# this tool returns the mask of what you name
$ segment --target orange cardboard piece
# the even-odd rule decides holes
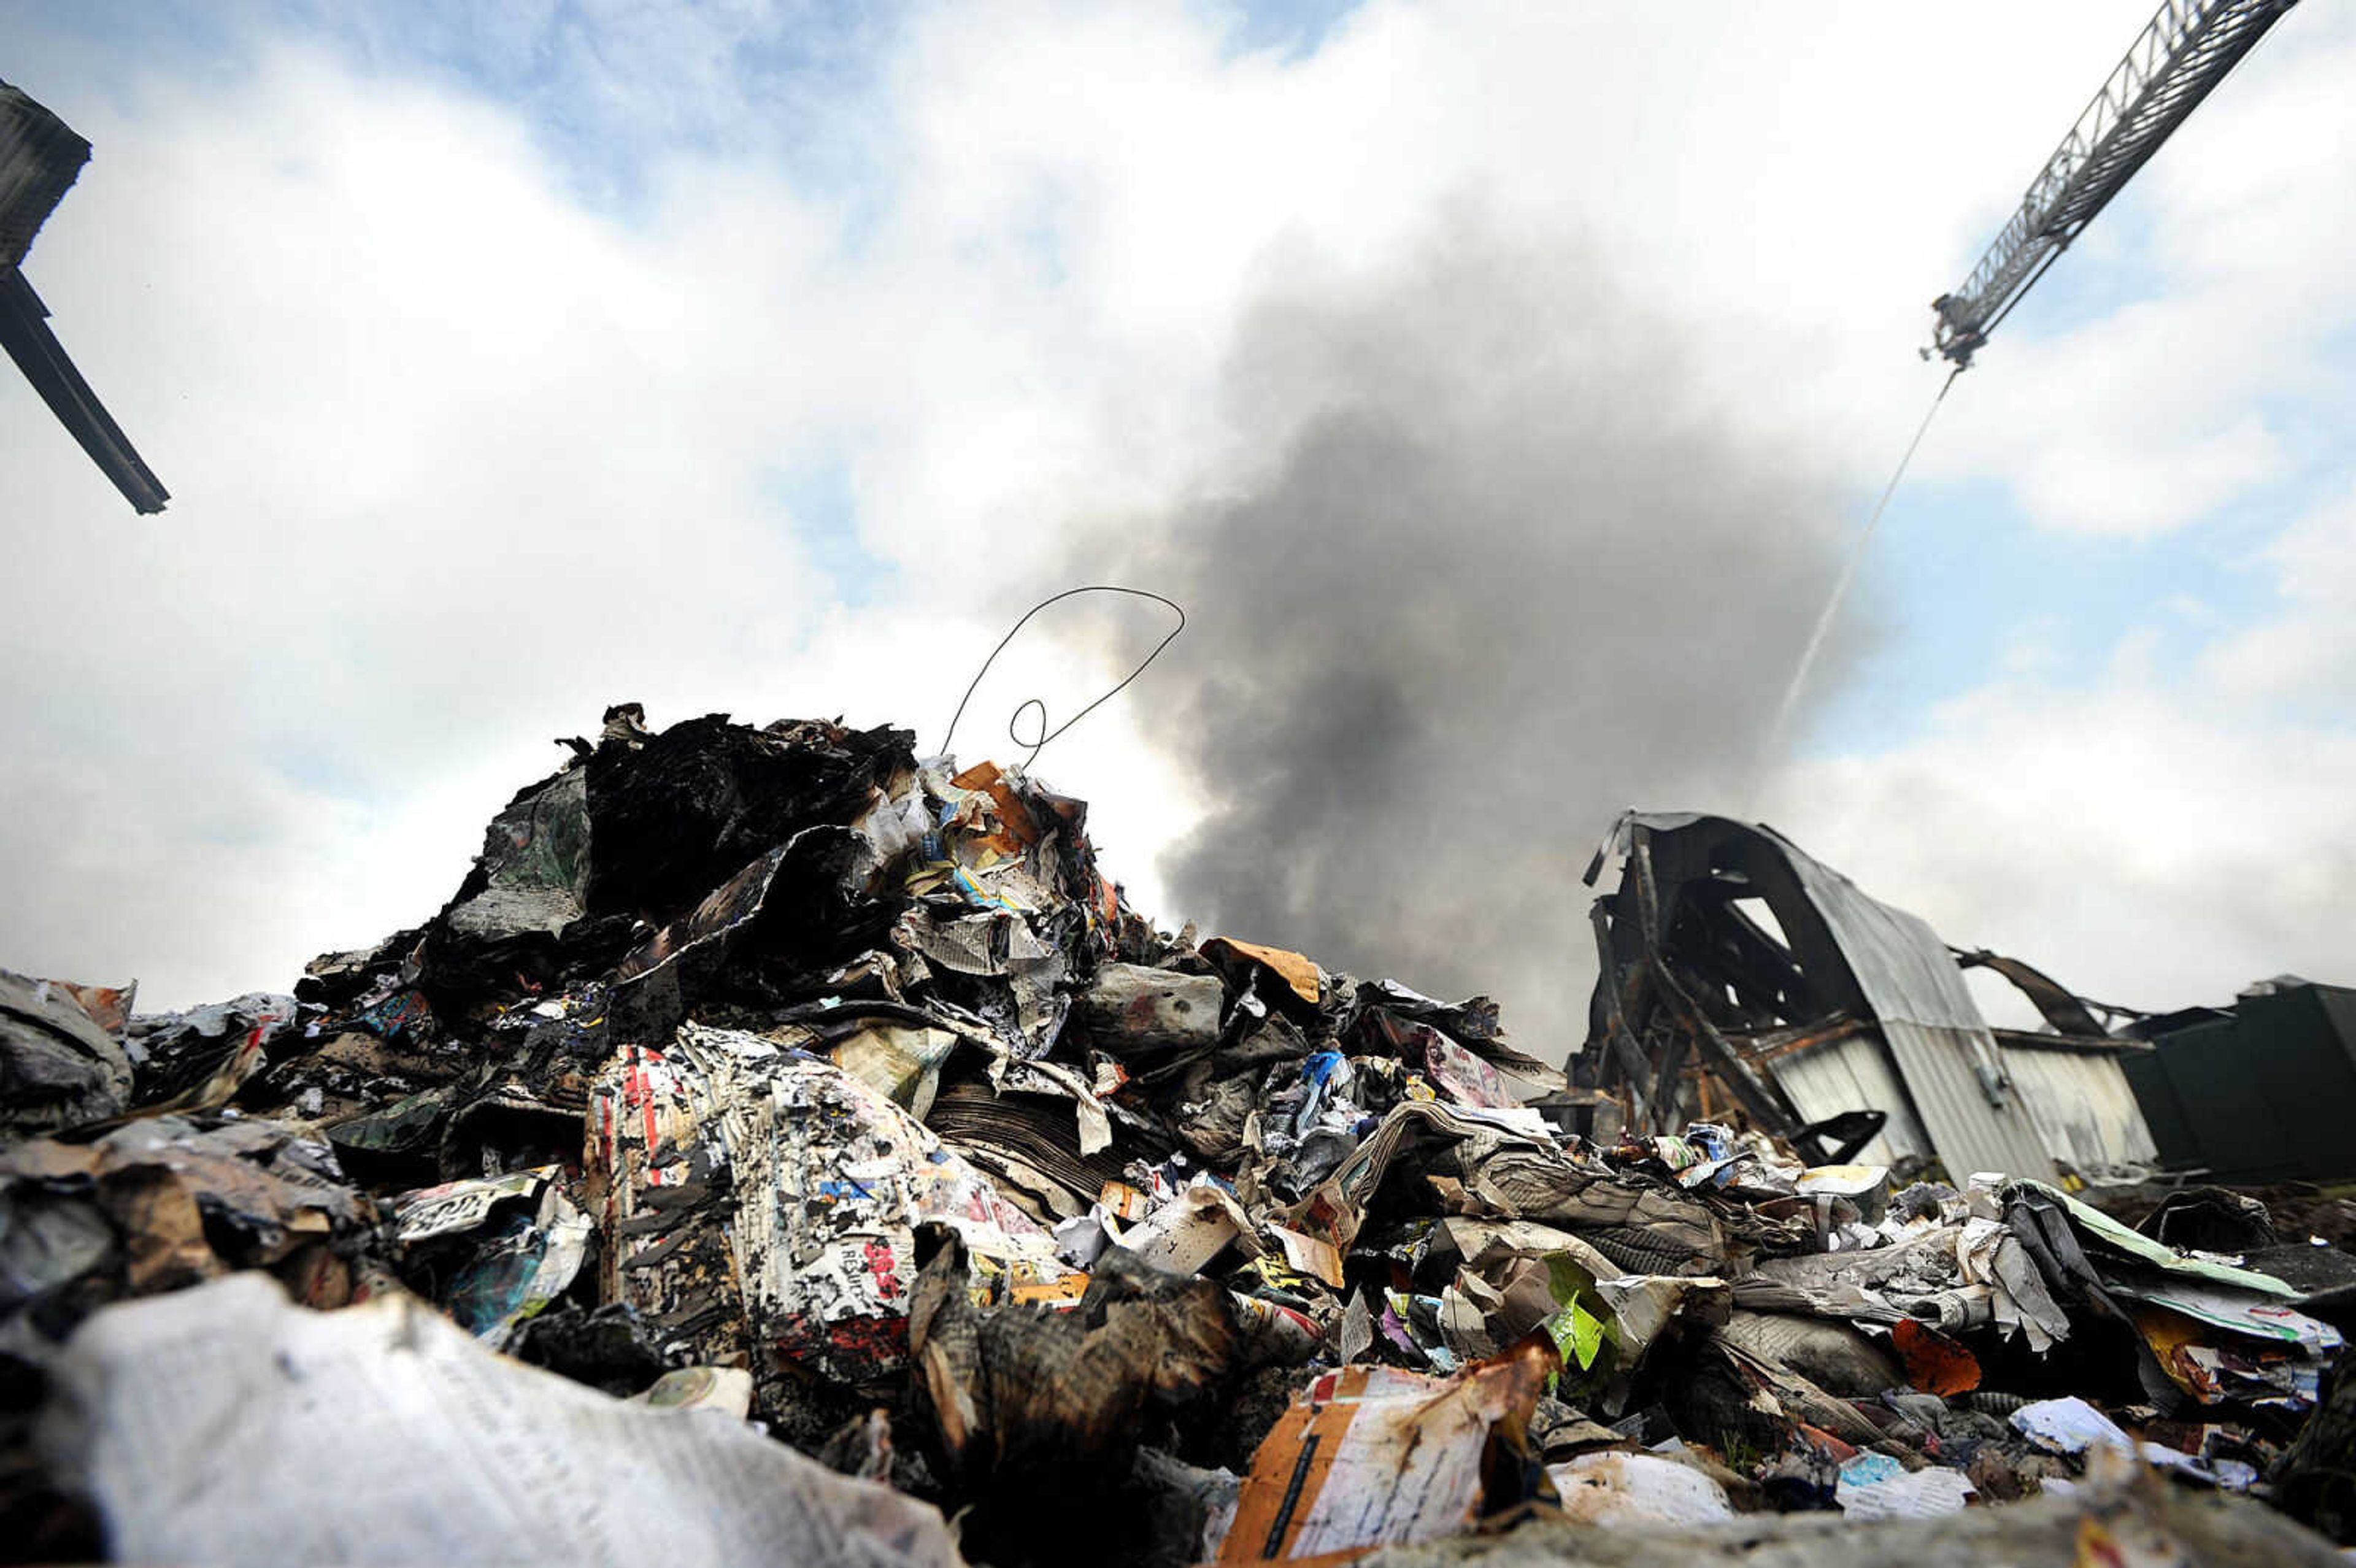
[[[2203,1403],[2215,1403],[2226,1396],[2215,1375],[2185,1351],[2204,1343],[2204,1327],[2190,1317],[2163,1307],[2139,1304],[2134,1310],[2135,1320],[2144,1340],[2166,1375],[2183,1391]]]
[[[983,841],[1013,857],[1040,840],[1043,833],[1028,806],[1006,781],[996,763],[984,761],[955,775],[950,782],[956,787],[987,794],[996,805],[1002,829]]]
[[[1199,950],[1205,958],[1216,964],[1223,953],[1231,953],[1262,965],[1281,979],[1301,999],[1313,1007],[1320,1002],[1322,992],[1322,977],[1316,963],[1299,953],[1261,945],[1226,936],[1216,936],[1203,943]]]
[[[1423,1541],[1464,1533],[1483,1517],[1526,1499],[1489,1495],[1490,1477],[1525,1467],[1485,1464],[1493,1442],[1514,1443],[1534,1409],[1550,1362],[1543,1353],[1517,1350],[1446,1379],[1376,1366],[1349,1366],[1318,1378],[1287,1411],[1257,1450],[1217,1560],[1221,1563],[1333,1562],[1375,1547]]]

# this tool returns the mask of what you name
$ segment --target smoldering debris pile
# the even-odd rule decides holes
[[[36,1555],[169,1560],[1161,1563],[1452,1557],[1570,1562],[1803,1551],[1813,1563],[2078,1552],[2080,1561],[2336,1560],[2319,1537],[2233,1493],[2272,1498],[2347,1538],[2356,1388],[2330,1372],[2341,1334],[2282,1279],[2126,1228],[2047,1181],[1965,1172],[1895,1189],[1879,1167],[1807,1168],[1780,1139],[1713,1122],[1640,1137],[1595,1136],[1600,1101],[1510,1043],[1494,1006],[1345,976],[1257,940],[1157,932],[1095,866],[1084,805],[1017,772],[916,758],[905,731],[697,719],[650,733],[628,706],[493,820],[475,869],[424,926],[312,964],[292,996],[254,995],[179,1016],[129,1016],[124,995],[12,976],[0,980],[0,1285],[9,1417],[0,1537]],[[2220,1198],[2200,1229],[2209,1245],[2264,1221]],[[1827,1531],[1740,1515],[1841,1515]]]

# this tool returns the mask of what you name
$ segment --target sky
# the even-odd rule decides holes
[[[508,5],[0,0],[0,69],[97,149],[26,262],[62,341],[175,497],[161,517],[135,517],[16,377],[0,376],[1,965],[140,989],[148,1008],[291,985],[305,960],[422,920],[457,885],[490,815],[620,699],[663,723],[710,711],[906,725],[930,752],[980,657],[1029,603],[1079,581],[1130,581],[1187,603],[1190,628],[1141,680],[1040,758],[1041,774],[1089,801],[1098,854],[1142,908],[1441,991],[1494,990],[1531,1046],[1557,1056],[1575,1040],[1592,965],[1580,870],[1622,805],[1761,818],[1960,944],[2015,952],[2100,999],[2155,1008],[2222,1001],[2263,976],[2356,980],[2356,629],[2337,608],[2356,586],[2356,297],[2345,286],[2356,216],[2356,18],[2325,5],[2297,7],[2029,295],[1949,397],[1885,519],[1788,733],[1768,724],[1815,613],[1942,375],[1919,358],[1933,296],[1957,284],[2147,16],[2145,0],[2054,5],[1338,4],[552,0]],[[956,750],[1009,755],[1003,717],[1028,693],[1074,713],[1166,629],[1146,605],[1081,603],[1041,617],[978,694]],[[1957,37],[2021,40],[1958,65]]]

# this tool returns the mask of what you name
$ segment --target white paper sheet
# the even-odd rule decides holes
[[[2130,1453],[2136,1446],[2132,1439],[2104,1414],[2075,1395],[2031,1403],[2013,1413],[2010,1424],[2040,1446],[2052,1452],[2076,1456],[2097,1445]]]
[[[1836,1486],[1836,1501],[1847,1518],[1859,1521],[1939,1517],[1959,1511],[1976,1489],[1967,1477],[1958,1470],[1937,1467],[1907,1473],[1895,1458],[1877,1453],[1862,1454],[1842,1466]]]

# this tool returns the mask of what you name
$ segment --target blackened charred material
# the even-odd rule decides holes
[[[2273,1475],[2281,1510],[2321,1531],[2344,1547],[2356,1546],[2356,1350],[2344,1350],[2325,1380],[2317,1411],[2282,1456]]]
[[[1118,1248],[1099,1259],[1079,1307],[1066,1312],[1019,1307],[982,1312],[969,1299],[964,1244],[950,1234],[926,1265],[912,1300],[909,1339],[935,1418],[949,1475],[969,1488],[1030,1484],[1059,1489],[1087,1475],[1124,1474],[1150,1420],[1174,1413],[1223,1387],[1240,1363],[1241,1343],[1226,1293],[1215,1280],[1162,1271]]]
[[[1864,995],[1790,866],[1761,836],[1721,819],[1692,817],[1671,828],[1632,820],[1627,825],[1627,861],[1619,887],[1594,906],[1600,971],[1590,1011],[1590,1041],[1579,1064],[1583,1084],[1628,1094],[1632,1128],[1664,1133],[1681,1124],[1687,1076],[1707,1077],[1762,1130],[1802,1143],[1806,1119],[1773,1079],[1755,1065],[1751,1037],[1806,1025],[1832,1028],[1867,1014]],[[1758,899],[1773,913],[1785,937],[1772,936],[1740,903]],[[1803,1144],[1811,1157],[1828,1163],[1829,1149]]]
[[[657,1334],[633,1307],[621,1301],[587,1308],[576,1302],[564,1302],[525,1321],[509,1349],[515,1358],[622,1398],[642,1392],[678,1363],[678,1358],[667,1356]]]
[[[46,324],[49,312],[19,269],[36,235],[91,156],[91,146],[52,113],[17,89],[0,81],[0,349],[5,350],[62,424],[139,513],[160,513],[169,496],[91,389]]]
[[[348,1300],[355,1265],[370,1256],[381,1242],[379,1203],[348,1184],[329,1147],[283,1124],[250,1119],[156,1115],[131,1121],[88,1144],[31,1138],[0,1153],[0,1234],[9,1261],[0,1283],[0,1319],[23,1317],[54,1338],[107,1302],[182,1287],[237,1268],[270,1268],[308,1302],[332,1307]]]
[[[1034,1562],[1141,1561],[1153,1547],[1151,1514],[1133,1477],[1141,1443],[1165,1433],[1172,1419],[1224,1393],[1242,1363],[1244,1342],[1226,1293],[1214,1280],[1162,1271],[1118,1248],[1100,1258],[1079,1307],[1061,1312],[1018,1307],[981,1311],[969,1298],[966,1250],[953,1233],[928,1236],[937,1248],[918,1280],[908,1320],[918,1388],[928,1409],[946,1474],[956,1494],[972,1500],[964,1541],[977,1562],[1024,1557]]]
[[[440,1014],[465,1015],[535,990],[564,989],[645,955],[644,970],[699,937],[719,933],[728,916],[760,917],[803,967],[854,954],[889,923],[896,905],[847,912],[837,890],[846,834],[829,838],[819,829],[847,825],[898,771],[913,765],[912,732],[882,728],[862,732],[815,720],[755,731],[712,714],[653,733],[614,721],[588,757],[520,791],[487,829],[484,852],[450,902],[426,929],[419,986]]]
[[[1985,967],[2013,984],[2032,1003],[2055,1033],[2065,1037],[2109,1040],[2109,1033],[2095,1013],[2099,1011],[2122,1019],[2147,1016],[2133,1009],[2115,1008],[2082,998],[2048,976],[2022,961],[1985,950],[1955,951],[1954,957],[1959,968]]]
[[[895,768],[913,765],[913,732],[885,727],[861,732],[815,721],[756,731],[714,715],[674,724],[639,744],[603,744],[587,763],[588,810],[594,852],[586,892],[591,913],[629,912],[658,925],[677,919],[766,849],[815,823],[848,824],[866,804],[871,787],[887,781]]]
[[[134,1087],[134,1072],[121,1042],[94,1021],[68,987],[0,969],[0,1136],[50,1131],[117,1115],[128,1102]]]
[[[43,223],[67,193],[91,156],[91,145],[21,91],[0,80],[0,268],[21,265]]]

